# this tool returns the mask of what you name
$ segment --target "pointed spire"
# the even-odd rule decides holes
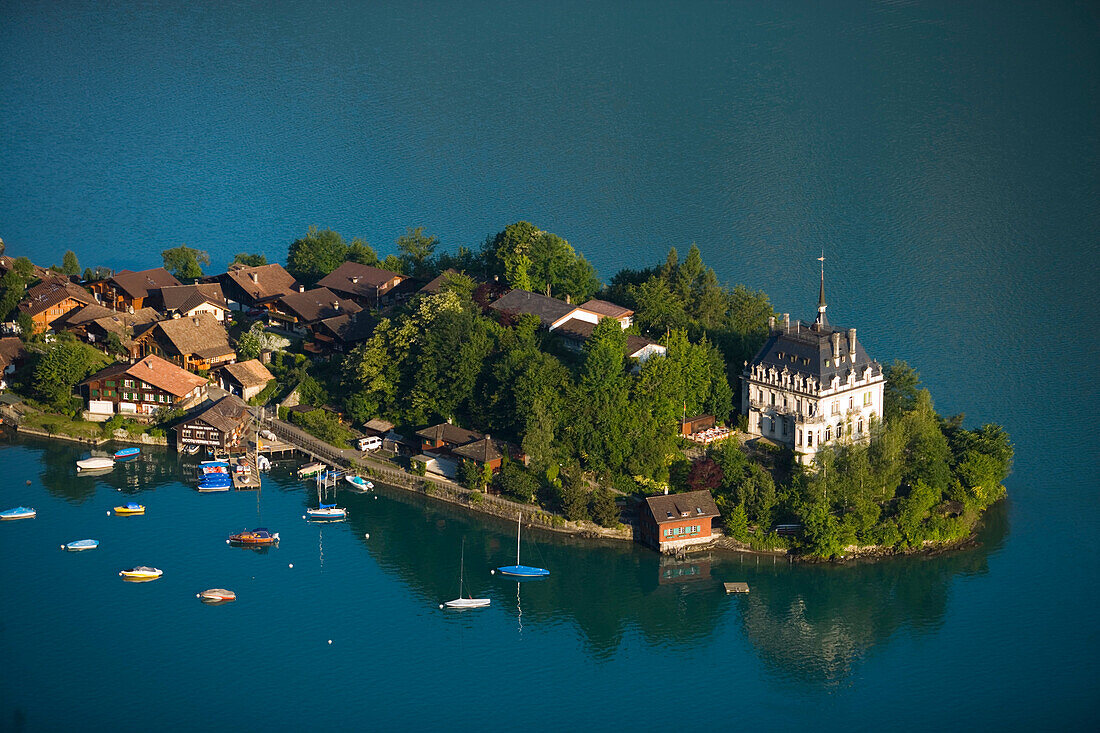
[[[818,315],[814,326],[819,330],[823,327],[828,326],[826,315],[826,305],[824,289],[824,263],[825,257],[822,249],[822,254],[818,259],[821,264],[821,281],[819,294]]]

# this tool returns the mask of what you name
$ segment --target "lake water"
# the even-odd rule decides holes
[[[219,269],[241,250],[283,259],[287,243],[314,223],[387,249],[407,225],[424,225],[448,247],[471,245],[521,217],[566,237],[607,276],[697,244],[723,280],[767,290],[778,310],[813,318],[819,252],[825,248],[830,320],[857,328],[873,357],[916,365],[944,413],[1005,423],[1018,449],[1008,502],[993,511],[978,548],[947,556],[846,567],[791,567],[729,556],[686,567],[662,566],[652,552],[532,535],[524,550],[554,570],[549,581],[520,587],[486,575],[514,552],[512,528],[398,493],[348,498],[352,521],[319,528],[300,519],[311,492],[276,471],[260,494],[197,495],[171,456],[150,455],[103,478],[74,477],[75,447],[23,441],[0,447],[0,505],[34,504],[38,519],[0,525],[0,728],[51,730],[78,721],[90,729],[191,728],[211,714],[219,727],[479,727],[495,729],[693,724],[846,729],[1052,728],[1094,722],[1099,711],[1096,537],[1100,528],[1095,442],[1100,212],[1100,42],[1095,7],[1082,3],[702,3],[345,3],[97,4],[0,4],[0,232],[9,250],[48,265],[73,248],[85,266],[154,267],[160,250],[183,242],[209,251]],[[489,610],[453,615],[436,607],[455,594],[462,537],[472,589],[494,599]],[[282,533],[281,547],[264,554],[225,547],[226,534],[260,522]],[[106,516],[122,488],[135,491],[151,512],[131,520]],[[122,584],[116,570],[136,564],[163,566],[166,577],[150,584]],[[206,608],[193,595],[211,585],[236,589],[236,604]],[[57,545],[91,535],[104,541],[100,550],[71,556]],[[749,597],[724,597],[720,580],[748,580]]]

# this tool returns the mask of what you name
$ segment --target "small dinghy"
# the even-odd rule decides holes
[[[133,503],[128,503],[124,505],[114,507],[113,511],[117,515],[135,515],[144,514],[145,510],[144,505]]]
[[[298,471],[297,474],[299,478],[304,478],[313,476],[318,474],[325,470],[326,468],[325,464],[317,462],[303,465]]]
[[[237,600],[234,592],[226,589],[214,588],[203,591],[195,596],[199,598],[205,603],[212,603],[210,604],[229,602]]]
[[[362,491],[370,490],[374,488],[374,483],[359,476],[347,475],[344,479],[355,488]]]
[[[127,570],[120,571],[119,576],[126,580],[135,580],[139,581],[154,580],[162,576],[163,571],[156,568],[145,566],[138,566]]]
[[[94,539],[84,539],[71,542],[61,546],[65,550],[73,552],[95,549],[100,545],[99,541]]]
[[[347,510],[343,508],[339,508],[334,504],[322,504],[319,508],[313,509],[307,509],[307,518],[317,520],[330,520],[345,519],[347,516]]]
[[[188,444],[180,448],[180,451],[188,455],[197,455],[202,447],[197,444]]]
[[[33,508],[20,506],[8,510],[0,511],[0,520],[13,520],[31,518],[36,517],[36,510]]]
[[[110,468],[114,467],[114,459],[109,457],[93,457],[85,459],[79,460],[76,463],[78,471],[89,470],[98,470]]]
[[[121,460],[137,456],[140,452],[140,447],[128,447],[115,452],[113,456],[114,460]]]
[[[267,528],[257,528],[250,531],[244,531],[240,533],[232,535],[226,540],[227,544],[250,546],[257,546],[272,545],[278,543],[279,539],[279,533],[271,533]]]

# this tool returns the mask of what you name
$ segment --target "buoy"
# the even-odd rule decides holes
[[[31,480],[27,480],[26,483],[26,485],[31,485]]]
[[[201,594],[196,594],[196,598],[201,598]]]
[[[330,638],[327,643],[328,643],[330,646],[333,642]]]
[[[366,539],[369,539],[370,536],[369,533],[367,533],[364,535]]]
[[[439,604],[439,608],[442,609],[444,608],[444,604]]]
[[[225,540],[226,544],[231,544],[230,540],[226,539],[228,540]]]
[[[111,515],[111,511],[109,510],[105,513],[109,516]]]
[[[65,549],[65,545],[61,545],[60,548],[61,549]]]
[[[294,567],[292,563],[287,566],[292,569]]]
[[[495,575],[495,569],[490,571],[491,575]]]

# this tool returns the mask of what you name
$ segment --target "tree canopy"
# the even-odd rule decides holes
[[[206,252],[183,245],[162,251],[163,267],[180,280],[192,280],[202,277],[203,273],[201,265],[210,265],[210,257]]]

